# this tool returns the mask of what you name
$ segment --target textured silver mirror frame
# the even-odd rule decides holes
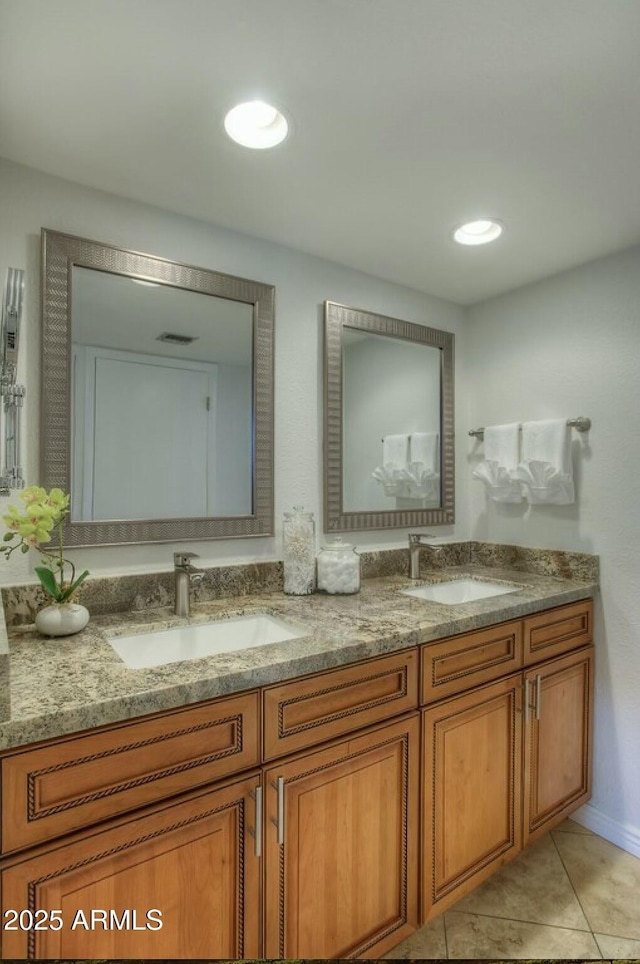
[[[390,528],[407,528],[451,524],[455,519],[454,396],[454,334],[326,301],[325,310],[324,460],[324,527],[326,532]],[[378,334],[402,339],[441,349],[441,504],[439,508],[427,509],[343,512],[343,461],[342,457],[343,415],[342,330],[344,326]]]
[[[22,310],[25,284],[24,277],[24,270],[9,267],[2,308],[2,320],[0,334],[1,363],[0,368],[0,391],[4,404],[4,471],[0,479],[0,495],[10,495],[12,489],[23,489],[25,485],[22,463],[22,412],[26,388],[16,382]]]
[[[46,489],[56,486],[70,492],[71,470],[70,405],[71,401],[71,297],[72,269],[74,265],[145,280],[153,280],[179,288],[253,304],[253,514],[244,516],[147,520],[116,520],[66,523],[65,534],[67,544],[73,546],[132,544],[269,536],[274,534],[274,475],[273,460],[274,378],[274,329],[275,287],[270,285],[119,248],[42,228],[42,344],[40,449],[41,453],[41,483]]]

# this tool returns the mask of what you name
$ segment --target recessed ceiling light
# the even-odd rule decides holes
[[[226,114],[224,121],[224,127],[230,138],[243,146],[255,149],[263,149],[272,147],[284,140],[288,132],[288,123],[283,114],[271,105],[261,101],[252,101],[237,105]]]
[[[501,235],[503,228],[499,222],[492,220],[485,219],[466,223],[457,228],[454,233],[454,238],[458,243],[466,245],[478,245],[488,243],[495,240]]]

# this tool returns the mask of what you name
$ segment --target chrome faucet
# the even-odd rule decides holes
[[[409,574],[409,578],[414,579],[420,579],[420,573],[419,561],[420,557],[420,549],[424,547],[431,549],[434,554],[438,554],[443,548],[441,544],[435,544],[426,540],[433,538],[432,534],[422,533],[413,533],[408,536],[409,542],[409,553],[410,557]]]
[[[192,586],[197,589],[203,581],[204,571],[192,565],[190,560],[199,556],[192,552],[175,552],[173,557],[174,561],[175,585],[175,615],[188,617],[190,612],[190,590]]]

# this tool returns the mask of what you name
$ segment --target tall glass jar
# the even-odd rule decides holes
[[[305,512],[302,507],[294,507],[292,512],[284,513],[283,538],[284,592],[289,594],[304,595],[313,593],[315,588],[315,524],[312,512]]]
[[[350,594],[357,593],[360,588],[360,558],[354,546],[337,537],[321,548],[317,558],[317,571],[318,589],[331,594]]]

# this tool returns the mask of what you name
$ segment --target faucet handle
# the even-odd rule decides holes
[[[191,559],[199,557],[197,553],[189,551],[185,551],[181,552],[174,552],[173,556],[174,566],[179,567],[189,566]]]

